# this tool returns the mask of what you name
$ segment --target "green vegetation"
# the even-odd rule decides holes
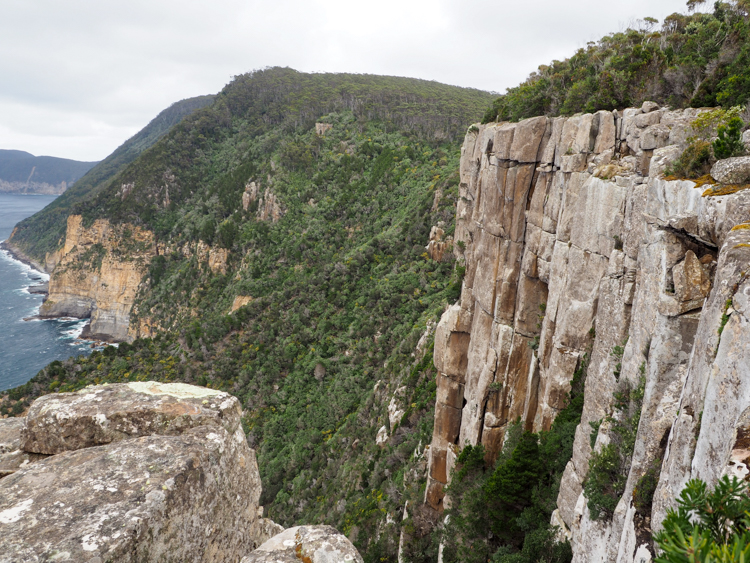
[[[561,478],[567,463],[572,456],[575,430],[580,421],[583,406],[585,377],[588,359],[584,357],[575,373],[568,403],[555,420],[550,430],[536,434],[522,430],[520,421],[511,424],[507,430],[502,452],[494,464],[488,464],[482,445],[464,447],[459,454],[448,491],[451,507],[445,512],[450,518],[437,535],[444,543],[444,562],[463,562],[530,563],[535,562],[558,563],[569,562],[573,556],[569,544],[557,542],[554,528],[549,525],[551,514],[555,508]]]
[[[698,479],[693,479],[689,481],[677,500],[677,510],[671,509],[663,523],[663,530],[655,535],[655,540],[661,552],[655,563],[742,563],[750,561],[750,500],[747,482],[724,476],[718,482],[713,490],[709,491],[706,483]]]
[[[20,247],[29,256],[43,262],[47,253],[53,251],[59,247],[65,235],[67,216],[77,211],[77,206],[110,185],[112,178],[126,166],[132,162],[145,150],[151,146],[187,115],[211,103],[215,96],[207,95],[184,100],[175,103],[162,112],[143,129],[123,144],[104,160],[92,167],[93,163],[79,163],[88,165],[76,178],[81,178],[62,195],[36,214],[20,222],[11,242]]]
[[[463,269],[450,262],[434,262],[424,253],[431,226],[441,224],[450,237],[458,192],[458,163],[465,124],[477,120],[492,95],[418,80],[360,75],[307,75],[288,69],[267,69],[237,78],[218,95],[214,104],[190,115],[88,198],[72,205],[88,225],[101,216],[117,224],[131,223],[154,231],[164,251],[153,259],[130,321],[160,327],[159,335],[49,366],[26,385],[14,390],[5,411],[46,392],[75,390],[92,383],[140,380],[185,381],[231,392],[243,401],[245,431],[257,453],[263,486],[262,502],[271,518],[283,524],[328,523],[349,534],[368,561],[396,560],[403,504],[420,505],[425,490],[419,454],[431,440],[436,388],[430,338],[419,353],[414,352],[421,335],[459,295]],[[382,449],[375,444],[377,429],[387,422],[387,406],[393,391],[404,386],[399,402],[405,412]],[[229,251],[225,272],[211,270],[195,251],[199,241]],[[403,524],[413,531],[415,545],[428,541],[417,512]],[[257,197],[243,208],[243,194],[251,181],[259,187]],[[270,201],[276,201],[281,217],[261,219]],[[230,314],[236,296],[251,296],[253,301]],[[84,259],[94,265],[100,255],[95,248]],[[333,126],[319,136],[316,121]],[[124,228],[122,248],[133,246]],[[385,524],[389,513],[398,524]]]
[[[637,386],[626,381],[620,382],[619,389],[614,394],[614,414],[604,418],[608,430],[609,442],[592,453],[589,462],[589,472],[584,485],[584,490],[588,503],[590,517],[595,520],[602,518],[611,518],[625,488],[635,445],[645,388],[645,362],[640,368],[641,376]],[[650,502],[647,491],[643,490],[643,496],[639,502],[643,505]],[[590,425],[598,432],[602,422]],[[649,487],[650,483],[644,482],[641,486]],[[597,438],[592,435],[592,444]],[[615,349],[622,348],[616,345]]]
[[[632,28],[608,35],[596,42],[590,42],[568,59],[541,66],[522,84],[512,88],[495,100],[484,116],[483,122],[509,120],[514,121],[538,115],[562,115],[637,106],[647,99],[674,107],[729,107],[746,104],[750,96],[750,6],[746,0],[715,2],[711,13],[673,14],[667,17],[658,29],[656,19],[645,18]],[[703,2],[688,2],[691,10]]]
[[[695,134],[687,139],[688,145],[678,159],[665,172],[666,176],[670,177],[699,180],[698,184],[703,184],[700,179],[710,179],[709,173],[716,160],[744,154],[745,150],[741,137],[744,124],[740,116],[743,111],[742,106],[736,106],[728,109],[718,108],[702,112],[696,119],[691,122],[691,127]]]

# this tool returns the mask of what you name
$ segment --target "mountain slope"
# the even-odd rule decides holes
[[[63,192],[72,184],[98,163],[95,162],[85,162],[46,156],[35,156],[27,152],[14,150],[0,150],[0,192],[19,193],[43,193],[58,194]]]
[[[460,290],[460,269],[454,273],[450,244],[457,195],[460,143],[468,123],[476,121],[493,98],[489,93],[405,78],[352,75],[305,74],[276,67],[238,77],[218,95],[214,104],[186,118],[94,195],[77,203],[69,227],[64,258],[51,275],[50,298],[56,308],[77,302],[83,279],[109,290],[121,283],[107,272],[144,272],[128,319],[132,343],[51,366],[10,397],[32,396],[44,389],[71,390],[95,381],[159,379],[191,381],[232,392],[243,401],[245,430],[258,453],[264,489],[263,500],[271,517],[282,523],[327,522],[347,532],[367,554],[394,553],[396,534],[378,535],[384,511],[397,515],[403,506],[403,495],[421,496],[410,468],[425,462],[411,453],[432,434],[434,392],[430,328]],[[375,444],[383,426],[393,437],[390,444]],[[112,303],[97,301],[94,312],[116,310]],[[399,395],[389,412],[391,393]]]
[[[102,190],[110,179],[125,166],[133,161],[186,116],[212,102],[214,96],[208,95],[191,98],[177,102],[161,112],[144,128],[124,143],[104,160],[94,166],[61,196],[41,211],[19,223],[11,241],[13,245],[27,255],[43,264],[47,254],[58,248],[65,233],[67,216],[74,210],[76,205]]]

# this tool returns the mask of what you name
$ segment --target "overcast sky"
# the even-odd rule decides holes
[[[610,32],[623,30],[637,19],[648,16],[660,19],[676,11],[685,12],[685,0],[630,0],[613,4],[591,0],[301,0],[0,0],[0,148],[25,150],[33,154],[100,161],[170,104],[183,98],[218,92],[234,75],[269,66],[288,66],[301,71],[369,73],[415,77],[499,92],[520,82],[541,64],[569,56],[578,48]]]

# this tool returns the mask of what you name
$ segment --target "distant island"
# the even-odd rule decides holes
[[[48,156],[35,156],[25,151],[0,149],[0,193],[59,195],[96,165],[98,162],[84,162]]]

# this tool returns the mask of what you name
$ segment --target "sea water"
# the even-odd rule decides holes
[[[6,250],[0,250],[0,390],[8,389],[25,383],[52,360],[62,360],[75,355],[90,353],[90,342],[77,340],[86,322],[77,319],[23,320],[36,316],[44,296],[30,293],[27,288],[48,280],[48,275],[38,271],[12,258]],[[18,222],[40,210],[54,200],[56,196],[0,194],[0,241],[7,239]]]

